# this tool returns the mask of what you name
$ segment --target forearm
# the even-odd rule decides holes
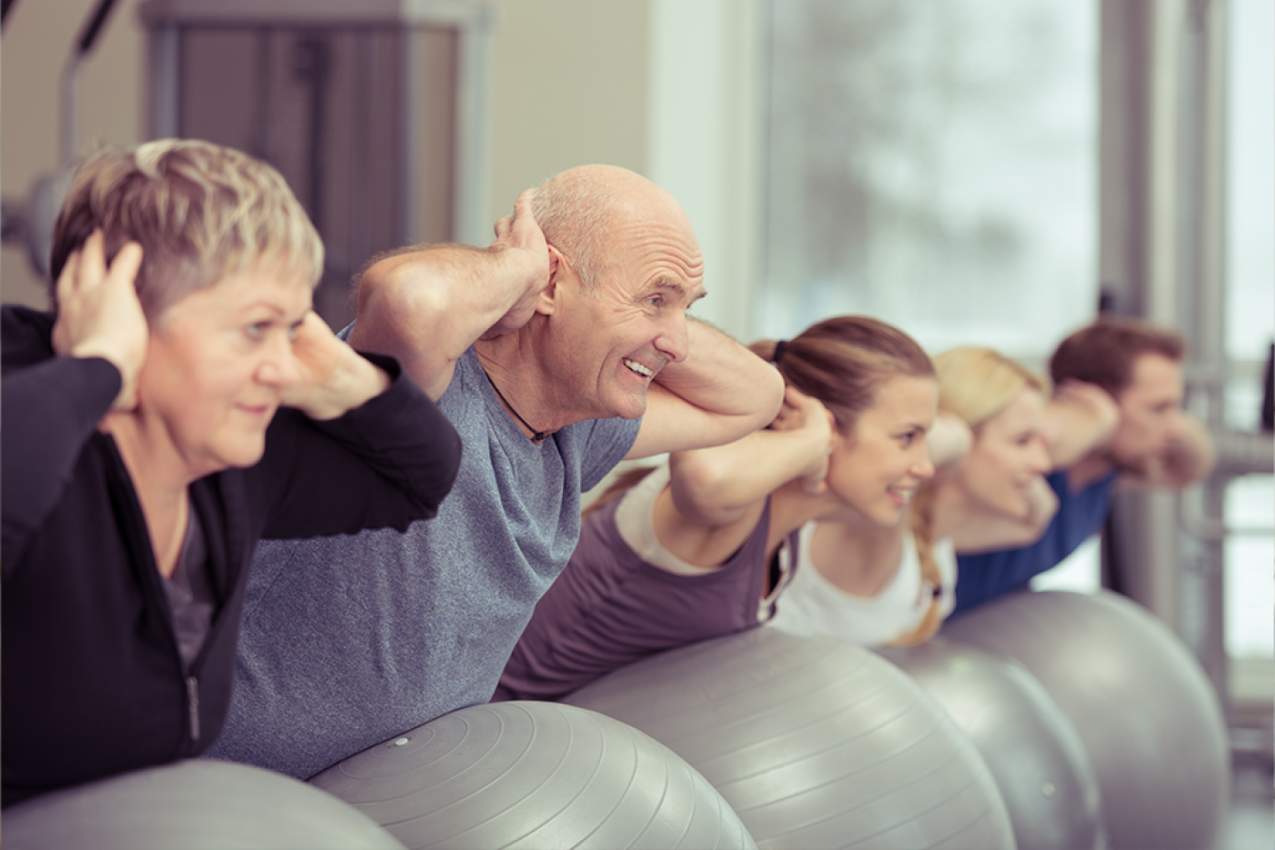
[[[708,524],[721,524],[732,520],[750,506],[760,501],[785,484],[825,465],[828,450],[827,439],[807,430],[772,431],[759,430],[729,444],[708,448],[670,453],[671,491],[675,505],[684,517]]]
[[[1082,392],[1060,391],[1046,403],[1044,428],[1054,470],[1071,467],[1085,456],[1103,449],[1111,439],[1119,423],[1119,410],[1111,397],[1094,386]]]
[[[1038,540],[1048,527],[1059,507],[1058,498],[1044,478],[1039,476],[1031,484],[1028,495],[1029,508],[1026,516],[1019,518],[1000,515],[978,517],[962,524],[953,534],[953,542],[959,553],[972,553],[1015,548],[1028,545]]]
[[[1207,476],[1216,465],[1216,449],[1208,430],[1199,420],[1187,413],[1183,413],[1182,434],[1172,443],[1160,469],[1148,480],[1151,485],[1173,488],[1182,488]]]
[[[385,371],[347,346],[348,353],[340,359],[320,392],[315,394],[311,401],[301,408],[309,417],[318,421],[332,420],[363,405],[389,388],[392,380]]]
[[[3,504],[3,544],[0,548],[6,573],[20,560],[32,533],[39,529],[62,499],[85,445],[118,394],[121,381],[119,371],[105,358],[52,358],[34,367],[5,373],[2,384],[3,437],[0,464],[4,471]]]
[[[527,291],[526,269],[511,258],[509,249],[499,245],[484,249],[463,245],[423,246],[389,256],[373,264],[360,279],[358,294],[358,318],[349,340],[355,347],[389,354],[400,360],[409,375],[434,399],[441,395],[456,360],[481,336],[494,326]]]
[[[926,446],[931,462],[939,473],[955,468],[969,452],[973,441],[973,435],[967,423],[957,415],[947,411],[939,411],[932,427],[926,436]]]
[[[688,321],[689,354],[683,362],[667,364],[656,376],[648,394],[647,415],[629,458],[643,457],[663,452],[722,445],[736,440],[769,424],[776,416],[783,401],[784,383],[777,370],[727,335],[703,323]]]
[[[747,423],[736,426],[746,433],[769,424],[775,417],[783,400],[784,386],[778,371],[732,338],[707,324],[688,319],[689,355],[683,362],[667,365],[655,378],[656,382],[689,404],[717,417],[740,420]]]
[[[433,517],[455,478],[461,450],[458,434],[436,406],[386,357],[371,355],[381,361],[382,372],[393,379],[388,389],[363,405],[333,420],[315,421],[291,411],[281,411],[269,429],[264,460],[251,474],[262,482],[260,510],[271,517],[264,536],[268,538],[296,538],[354,532],[366,528],[393,527],[403,531],[412,521]]]

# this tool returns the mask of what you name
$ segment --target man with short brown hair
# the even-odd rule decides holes
[[[1046,411],[1049,432],[1091,446],[1072,466],[1052,472],[1047,478],[1059,499],[1059,509],[1042,537],[1031,545],[1014,549],[960,556],[955,614],[1027,585],[1034,576],[1057,565],[1104,524],[1116,484],[1180,489],[1208,475],[1216,461],[1212,441],[1203,425],[1183,409],[1184,387],[1181,362],[1185,353],[1185,342],[1177,332],[1136,319],[1104,317],[1064,338],[1049,361],[1056,392]]]

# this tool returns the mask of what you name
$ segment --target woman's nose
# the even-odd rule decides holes
[[[264,383],[284,389],[293,385],[300,379],[300,367],[294,354],[291,338],[285,333],[280,333],[273,338],[258,371],[258,379]]]

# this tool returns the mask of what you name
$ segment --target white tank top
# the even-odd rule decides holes
[[[800,635],[824,635],[862,646],[882,645],[913,630],[921,621],[933,598],[933,587],[929,581],[922,581],[920,564],[911,531],[905,533],[901,558],[892,580],[873,597],[856,596],[837,587],[825,578],[810,560],[811,540],[816,524],[812,520],[801,529],[798,568],[777,604],[778,610],[770,625]],[[941,576],[940,611],[945,618],[953,610],[955,602],[956,558],[952,542],[949,538],[936,542],[932,551]]]

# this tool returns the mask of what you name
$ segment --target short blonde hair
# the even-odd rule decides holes
[[[141,243],[145,255],[135,284],[146,316],[152,321],[177,301],[230,275],[265,266],[280,273],[307,277],[312,289],[323,274],[324,251],[320,237],[283,177],[271,166],[241,152],[203,141],[167,139],[145,143],[132,150],[105,149],[84,159],[76,169],[54,231],[50,268],[55,282],[69,256],[97,228],[104,230],[108,260],[129,240]]]
[[[933,360],[938,378],[940,396],[939,407],[960,416],[975,432],[985,422],[1007,407],[1027,388],[1046,394],[1049,388],[1046,379],[1017,362],[991,349],[976,347],[959,347],[936,355]]]

